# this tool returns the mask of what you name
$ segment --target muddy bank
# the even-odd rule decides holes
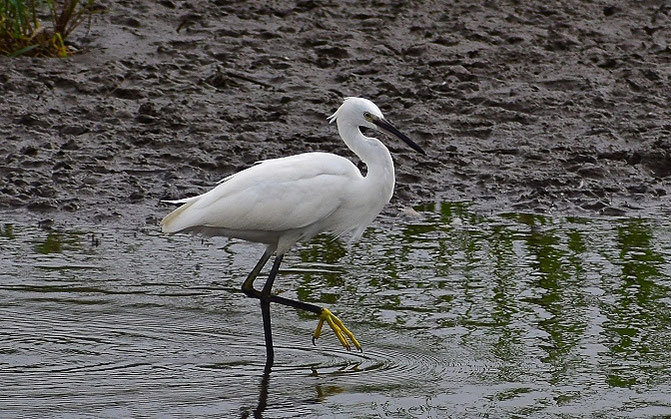
[[[541,1],[482,5],[435,2],[376,2],[374,6],[331,1],[227,2],[197,3],[165,0],[145,3],[105,1],[106,13],[95,16],[89,32],[82,27],[71,40],[81,53],[67,59],[0,58],[0,208],[45,217],[153,222],[168,210],[158,200],[201,193],[218,180],[261,159],[315,150],[351,155],[325,120],[345,96],[356,95],[372,98],[391,120],[426,149],[430,157],[419,156],[395,143],[389,144],[397,162],[398,184],[390,214],[409,203],[439,199],[475,201],[480,209],[498,211],[563,211],[582,214],[652,214],[671,209],[671,8],[662,1],[649,1],[621,8],[614,2],[568,2],[552,8]]]

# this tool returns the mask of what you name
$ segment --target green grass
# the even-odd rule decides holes
[[[97,12],[91,0],[0,0],[0,54],[12,56],[28,55],[33,56],[68,56],[73,52],[66,42],[69,35],[86,20],[91,18],[92,14]]]

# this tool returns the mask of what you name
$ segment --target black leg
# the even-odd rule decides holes
[[[282,254],[277,255],[274,261],[273,266],[267,280],[261,293],[262,299],[268,299],[278,270],[283,258]]]
[[[266,362],[266,369],[269,370],[273,363],[274,359],[274,353],[272,339],[270,313],[270,303],[267,298],[265,299],[262,298],[262,292],[256,290],[253,286],[254,281],[272,255],[275,249],[271,246],[269,246],[248,276],[242,285],[242,290],[249,298],[256,298],[260,300],[264,325],[264,331],[266,346],[267,357]],[[270,275],[274,277],[277,273],[277,269],[272,269]]]
[[[248,297],[255,298],[260,298],[260,293],[253,286],[254,281],[269,259],[274,251],[274,248],[269,246],[266,250],[261,258],[257,264],[247,277],[242,286],[242,290]]]
[[[273,264],[273,265],[263,289],[260,294],[260,302],[264,324],[264,331],[267,355],[266,362],[266,368],[270,368],[274,361],[274,351],[272,339],[272,335],[270,311],[270,294],[274,281],[279,269],[279,267],[282,261],[283,255],[277,255]]]
[[[262,291],[256,290],[253,286],[254,281],[269,259],[274,251],[274,248],[269,247],[265,252],[257,264],[242,285],[242,290],[248,297],[289,306],[314,313],[320,315],[322,311],[321,307],[311,304],[289,299],[283,297],[271,295],[271,289],[283,258],[283,255],[277,256],[272,269]]]
[[[276,303],[293,307],[299,309],[311,312],[317,315],[321,315],[323,308],[313,304],[301,302],[302,301],[293,300],[278,296],[270,295],[268,301]]]
[[[274,351],[272,339],[271,321],[270,314],[270,302],[267,300],[261,300],[260,302],[263,320],[266,351],[266,361],[265,368],[269,370],[272,366],[274,362]]]
[[[258,291],[253,285],[254,281],[277,248],[269,246],[259,261],[243,283],[242,290],[248,297],[260,299],[261,308],[264,325],[264,333],[267,355],[265,368],[269,373],[274,361],[274,351],[272,339],[272,334],[270,308],[270,302],[276,303],[311,312],[320,317],[319,323],[313,335],[313,344],[319,336],[323,323],[327,321],[344,347],[350,349],[348,339],[360,350],[362,349],[351,332],[347,330],[340,320],[327,310],[315,305],[274,295],[271,294],[272,287],[283,258],[282,254],[276,256],[267,280],[262,290]]]

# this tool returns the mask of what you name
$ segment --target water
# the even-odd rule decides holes
[[[272,306],[277,365],[269,375],[263,376],[264,352],[261,314],[257,302],[243,297],[238,286],[264,250],[257,245],[221,238],[203,240],[190,235],[162,236],[157,228],[139,229],[87,226],[66,231],[0,220],[0,416],[113,417],[127,416],[296,417],[443,417],[532,415],[539,416],[644,416],[671,415],[671,220],[630,218],[591,219],[514,214],[484,216],[471,212],[465,203],[444,203],[419,206],[420,219],[383,218],[353,247],[322,236],[288,254],[275,286],[275,293],[327,306],[345,322],[364,346],[364,353],[344,351],[328,330],[313,348],[310,338],[317,321],[313,315],[280,306]]]

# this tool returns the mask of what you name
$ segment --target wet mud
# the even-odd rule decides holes
[[[671,7],[664,1],[635,2],[624,7],[609,1],[571,1],[550,5],[545,1],[505,2],[346,2],[317,0],[254,2],[161,0],[157,2],[101,1],[105,11],[73,34],[72,43],[80,52],[68,59],[0,58],[0,208],[45,217],[155,223],[168,209],[158,201],[201,193],[221,178],[263,159],[316,150],[341,153],[355,159],[326,120],[345,96],[363,96],[374,100],[396,125],[425,148],[429,156],[420,156],[394,142],[389,144],[397,164],[397,190],[389,214],[411,203],[438,200],[473,200],[481,210],[550,212],[615,215],[668,212],[671,192]]]

